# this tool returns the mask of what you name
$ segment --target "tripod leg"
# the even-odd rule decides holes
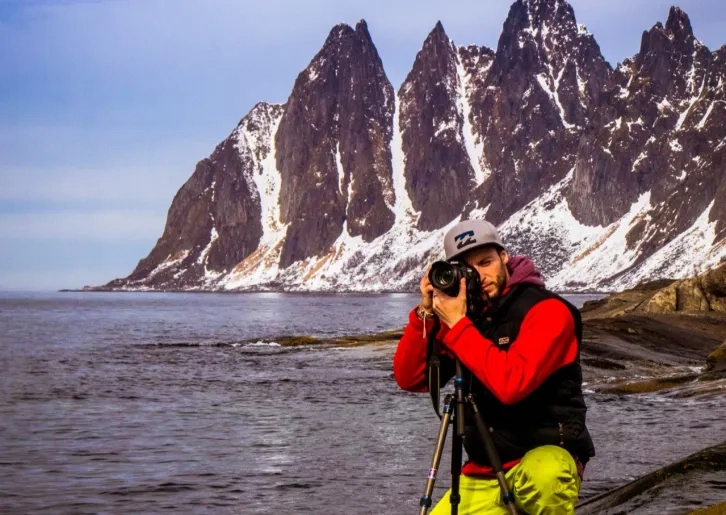
[[[461,501],[460,488],[460,481],[462,464],[463,450],[463,436],[459,434],[455,431],[452,440],[452,454],[451,471],[452,477],[450,497],[451,511],[451,515],[458,515],[458,509]]]
[[[450,394],[445,397],[443,411],[443,415],[434,454],[426,483],[425,493],[420,500],[420,515],[425,515],[431,506],[432,500],[432,495],[438,469],[442,455],[447,431],[452,414],[454,397]]]
[[[497,451],[487,425],[475,402],[473,395],[469,394],[467,399],[471,406],[474,413],[474,417],[477,430],[484,444],[487,455],[497,477],[503,496],[504,503],[511,515],[517,515],[517,511],[513,495],[506,480],[502,465]]]
[[[463,442],[465,431],[465,399],[463,389],[463,368],[460,361],[456,359],[456,375],[454,383],[455,387],[456,407],[454,418],[455,429],[452,441],[452,459],[451,466],[452,482],[450,498],[451,510],[451,515],[458,515],[458,510],[461,499],[460,492],[460,481],[463,451]]]

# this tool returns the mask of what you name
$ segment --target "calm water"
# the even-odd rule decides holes
[[[417,513],[439,423],[426,396],[398,391],[391,373],[392,348],[285,348],[274,345],[275,338],[286,335],[334,336],[401,328],[417,298],[413,295],[169,294],[38,294],[0,293],[0,513],[256,513],[387,514]],[[589,425],[599,454],[589,464],[581,496],[591,496],[723,439],[725,398],[702,400],[665,399],[655,396],[621,398],[589,395]],[[657,507],[658,515],[684,513],[684,506],[696,506],[687,492],[679,505]],[[712,503],[724,494],[708,487],[691,495]],[[449,484],[448,469],[441,469],[436,493]]]

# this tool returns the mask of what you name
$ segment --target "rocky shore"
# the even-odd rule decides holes
[[[584,337],[582,357],[586,385],[590,390],[621,394],[643,393],[658,391],[665,395],[677,396],[718,395],[726,393],[726,264],[704,274],[687,280],[649,283],[596,301],[587,302],[581,309],[584,323]]]

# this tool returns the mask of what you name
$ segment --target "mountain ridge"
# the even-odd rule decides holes
[[[285,104],[258,103],[208,158],[202,160],[172,201],[163,237],[127,278],[113,280],[101,289],[357,291],[405,291],[414,289],[425,264],[441,256],[441,235],[462,216],[485,216],[498,225],[512,253],[529,253],[542,270],[550,286],[563,291],[618,290],[648,279],[684,276],[715,265],[726,253],[726,181],[724,176],[726,101],[722,85],[726,72],[726,45],[712,52],[695,38],[687,13],[673,6],[666,22],[643,32],[640,51],[613,68],[603,57],[593,35],[577,22],[573,8],[563,0],[517,0],[512,4],[496,49],[456,45],[437,21],[397,92],[389,81],[365,22],[335,25],[320,50],[299,75]]]

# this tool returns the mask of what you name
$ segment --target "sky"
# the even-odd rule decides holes
[[[450,38],[458,45],[477,44],[495,48],[512,0],[369,0],[365,2],[345,0],[0,0],[0,290],[52,290],[101,284],[128,275],[161,236],[172,197],[193,172],[196,162],[208,156],[257,102],[285,103],[297,75],[308,65],[334,25],[365,19],[390,81],[398,89],[428,33],[440,20]],[[638,52],[642,31],[665,19],[674,0],[571,0],[577,19],[593,33],[606,59],[613,65]],[[696,36],[713,51],[726,43],[726,7],[721,0],[682,0],[676,4],[688,13]]]

